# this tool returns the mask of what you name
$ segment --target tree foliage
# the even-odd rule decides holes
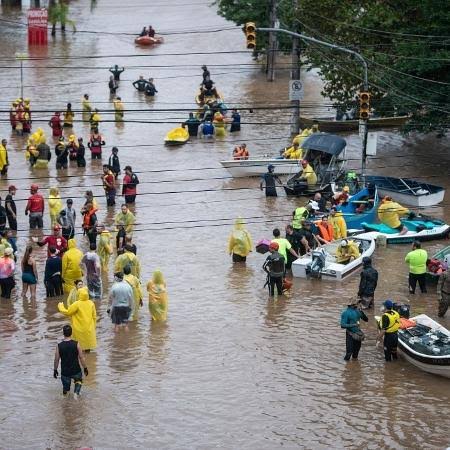
[[[357,2],[349,0],[301,0],[296,14],[291,2],[279,1],[278,16],[282,27],[299,31],[304,34],[355,50],[363,55],[369,66],[369,80],[373,111],[379,115],[410,114],[412,118],[404,131],[443,132],[449,130],[450,118],[450,8],[444,8],[442,2],[437,0],[364,0]],[[306,61],[319,68],[325,84],[323,94],[331,99],[339,108],[355,107],[355,96],[362,84],[362,70],[359,62],[344,53],[314,44],[305,44],[302,51]],[[218,0],[219,13],[228,19],[240,24],[253,20],[259,26],[269,26],[269,2],[253,0]],[[264,50],[267,40],[260,32],[257,37],[258,49]]]

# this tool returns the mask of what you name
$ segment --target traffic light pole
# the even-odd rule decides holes
[[[294,36],[292,40],[292,63],[291,80],[300,80],[301,75],[301,71],[300,46],[300,41],[298,37]],[[294,106],[293,110],[293,114],[291,128],[291,132],[294,136],[300,133],[300,100],[293,100],[292,102]],[[299,0],[293,0],[293,16],[296,17],[299,6]]]
[[[363,69],[363,89],[368,92],[368,66],[366,61],[362,55],[350,49],[316,39],[302,34],[279,28],[261,28],[257,27],[255,31],[260,31],[274,33],[282,33],[311,42],[341,51],[352,55],[361,62]],[[367,151],[368,119],[359,120],[362,127],[363,135],[361,173],[362,177],[364,177],[366,167]]]
[[[271,32],[269,35],[269,51],[267,57],[267,81],[274,81],[275,77],[275,68],[277,45],[277,37],[275,33]],[[278,28],[274,28],[277,26],[277,0],[271,0],[270,15],[270,22],[272,26],[271,30],[278,30]]]

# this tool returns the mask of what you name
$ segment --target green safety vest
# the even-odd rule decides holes
[[[300,208],[296,208],[293,219],[292,224],[293,229],[298,229],[302,228],[301,221],[302,223],[302,219],[305,219],[310,215],[305,207],[298,207]]]

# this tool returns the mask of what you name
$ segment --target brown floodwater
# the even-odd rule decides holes
[[[450,391],[448,380],[423,373],[402,359],[386,366],[381,350],[375,348],[376,331],[373,317],[364,328],[368,335],[358,362],[343,363],[345,335],[339,326],[340,313],[357,288],[358,275],[343,284],[295,279],[291,295],[271,301],[264,286],[263,256],[253,252],[245,266],[233,266],[225,248],[235,217],[245,217],[254,240],[270,236],[274,226],[283,227],[299,200],[283,196],[266,200],[255,179],[231,179],[218,162],[227,158],[236,142],[246,141],[252,155],[275,152],[289,142],[289,112],[248,109],[253,106],[287,104],[287,71],[278,71],[276,83],[268,84],[248,53],[232,53],[244,50],[244,37],[238,29],[218,32],[166,35],[164,44],[154,48],[136,48],[132,36],[68,32],[50,40],[47,49],[29,50],[30,56],[63,57],[24,62],[24,91],[32,103],[34,128],[42,125],[48,136],[51,111],[63,109],[69,100],[79,110],[82,95],[89,92],[93,104],[101,110],[111,109],[107,67],[115,63],[126,66],[118,92],[128,109],[125,124],[103,123],[100,128],[106,142],[104,162],[115,144],[123,167],[129,163],[140,175],[139,195],[135,210],[138,224],[134,236],[143,268],[143,284],[158,267],[166,276],[170,299],[169,318],[166,324],[151,324],[146,304],[137,323],[132,325],[128,334],[114,335],[107,309],[107,279],[104,298],[98,302],[97,350],[86,356],[89,370],[79,403],[62,398],[60,381],[52,378],[53,352],[66,319],[57,312],[57,299],[47,299],[41,282],[35,306],[21,297],[0,303],[0,318],[13,321],[18,329],[0,330],[1,388],[1,449],[70,449],[87,446],[99,449],[132,448],[179,449],[231,449],[446,448],[450,443],[448,435]],[[0,137],[9,139],[10,174],[0,182],[3,197],[10,182],[18,186],[20,256],[29,237],[24,209],[32,177],[46,195],[50,186],[59,185],[63,198],[73,197],[79,211],[84,190],[91,187],[100,200],[99,218],[109,226],[121,203],[107,211],[100,183],[101,163],[88,160],[85,171],[70,166],[68,176],[57,176],[53,159],[47,171],[31,171],[24,157],[25,140],[11,135],[7,113],[12,99],[20,96],[20,73],[13,53],[27,50],[24,29],[1,21],[2,38],[0,42]],[[204,0],[176,0],[136,3],[133,8],[116,0],[110,2],[81,0],[70,3],[71,15],[80,30],[135,33],[150,22],[160,31],[198,31],[232,27]],[[276,125],[243,125],[241,133],[210,143],[195,139],[180,148],[163,146],[165,133],[186,117],[201,79],[201,64],[207,64],[227,103],[241,108],[243,122],[264,122]],[[415,177],[449,187],[448,139],[414,136],[406,138],[393,130],[379,133],[378,155],[368,163],[372,173]],[[437,301],[432,288],[427,295],[407,296],[407,268],[402,260],[410,247],[401,245],[377,250],[373,260],[381,279],[376,294],[376,308],[387,298],[411,303],[412,311],[436,317]],[[314,72],[306,75],[305,113],[331,115],[320,96],[320,84]],[[130,84],[141,74],[154,77],[159,92],[154,100],[145,100]],[[358,168],[360,140],[357,135],[348,135],[349,167]],[[443,204],[425,212],[450,220],[447,195]],[[24,12],[3,10],[1,19],[24,21]],[[88,139],[88,125],[76,122],[75,135]],[[435,241],[423,245],[432,254],[448,243]],[[45,249],[36,249],[39,271],[44,269]],[[66,59],[93,55],[107,55],[100,59]],[[79,245],[86,251],[88,242],[78,234]],[[101,112],[104,119],[112,119],[112,113]],[[449,316],[440,322],[450,328]]]

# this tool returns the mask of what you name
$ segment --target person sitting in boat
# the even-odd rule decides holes
[[[157,90],[154,83],[154,79],[150,77],[145,87],[145,95],[153,97],[158,91]]]
[[[143,37],[148,35],[148,32],[146,27],[144,25],[144,27],[139,35],[139,37]]]
[[[350,192],[349,186],[344,186],[342,190],[343,191],[338,191],[333,195],[332,200],[332,204],[336,206],[339,206],[347,203],[348,202],[349,194],[349,190]]]
[[[343,215],[342,211],[338,211],[336,207],[332,207],[330,211],[329,222],[332,227],[333,227],[333,231],[334,239],[339,239],[347,237],[347,225]]]
[[[410,210],[393,201],[391,197],[387,196],[383,198],[383,199],[378,209],[378,217],[381,223],[386,225],[391,228],[398,230],[400,235],[406,234],[408,231],[407,227],[401,223],[400,218],[409,214],[410,214]]]
[[[249,157],[249,153],[246,147],[246,144],[244,143],[239,146],[236,146],[233,151],[233,159],[236,160],[247,160]]]
[[[147,84],[148,84],[147,79],[146,81],[142,75],[140,75],[139,79],[133,82],[132,85],[140,92],[145,92]]]
[[[326,244],[334,240],[334,229],[332,224],[328,222],[328,215],[323,215],[321,221],[320,221],[316,223],[317,228],[319,232],[317,236],[318,239],[321,244]]]
[[[300,181],[306,181],[308,185],[308,187],[313,186],[317,184],[317,177],[313,169],[307,160],[302,160],[301,163],[302,167],[302,171],[299,178],[297,179]]]
[[[292,146],[285,150],[282,155],[284,159],[301,159],[302,157],[303,152],[301,148],[300,149],[299,144],[298,142],[294,142]]]
[[[202,137],[207,138],[213,138],[215,133],[215,128],[209,119],[202,124],[200,128],[201,128],[200,133]]]
[[[148,30],[148,36],[152,38],[156,37],[155,36],[155,31],[151,25],[149,25]]]
[[[336,251],[336,262],[342,264],[347,264],[352,261],[361,256],[360,255],[359,249],[355,242],[351,240],[344,239],[338,247]]]
[[[295,142],[296,143],[300,145],[304,140],[312,134],[312,130],[310,129],[305,128],[299,134],[294,137],[292,142],[294,146]]]

